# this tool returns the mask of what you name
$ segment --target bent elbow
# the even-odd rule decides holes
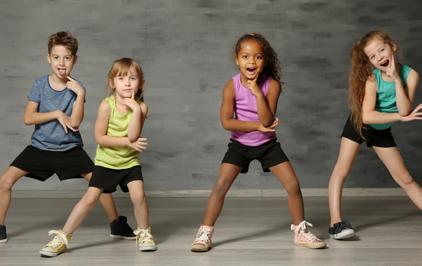
[[[23,121],[26,126],[29,126],[33,124],[32,121],[27,117],[25,115]]]
[[[71,122],[70,125],[73,129],[78,130],[80,126],[80,123],[75,122]]]
[[[138,138],[139,137],[133,136],[128,136],[129,143],[130,142],[135,142]]]
[[[402,111],[399,110],[398,114],[402,117],[405,117],[409,115],[412,111],[412,110],[410,107],[408,110]]]
[[[368,114],[363,113],[362,116],[362,123],[365,124],[369,124],[370,123],[369,120]]]

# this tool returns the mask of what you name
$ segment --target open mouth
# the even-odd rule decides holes
[[[387,67],[389,64],[389,60],[387,60],[385,61],[379,65],[383,66],[381,67]]]
[[[62,75],[66,74],[66,68],[58,68],[58,72]]]
[[[247,70],[247,71],[251,73],[254,73],[256,69],[256,68],[249,67],[245,69]]]

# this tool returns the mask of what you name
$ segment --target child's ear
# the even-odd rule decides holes
[[[51,63],[50,54],[47,54],[47,60],[50,65]]]
[[[113,80],[111,79],[109,79],[108,82],[109,87],[113,89],[114,87]]]
[[[74,65],[77,61],[77,55],[74,55],[73,63]]]
[[[397,46],[395,42],[393,42],[391,43],[392,49],[395,53],[397,50]]]

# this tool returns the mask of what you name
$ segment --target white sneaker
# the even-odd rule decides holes
[[[153,237],[151,233],[151,227],[147,227],[149,228],[143,229],[138,228],[133,232],[136,236],[136,240],[137,246],[139,251],[153,251],[157,250],[157,247]]]

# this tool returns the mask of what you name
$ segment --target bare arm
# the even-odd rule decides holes
[[[68,77],[68,81],[66,85],[69,89],[71,89],[77,96],[77,97],[73,105],[72,113],[70,117],[70,125],[75,129],[79,128],[84,116],[84,108],[85,94],[85,90],[79,83],[79,82],[70,77]]]
[[[280,95],[281,91],[280,83],[272,79],[271,79],[266,97],[262,99],[258,99],[258,96],[257,99],[257,103],[258,113],[260,120],[261,123],[266,127],[270,126],[274,121],[277,108],[278,99]]]
[[[107,131],[110,113],[110,108],[106,101],[103,100],[100,105],[98,110],[97,117],[95,125],[95,138],[98,145],[109,147],[129,147],[130,142],[127,137],[113,137],[107,135]]]
[[[57,119],[59,115],[59,113],[60,113],[64,114],[62,112],[58,110],[49,112],[39,112],[37,111],[38,107],[38,102],[29,101],[28,102],[25,109],[24,116],[24,124],[27,125],[41,124],[53,120]]]
[[[376,96],[377,90],[377,86],[376,81],[373,76],[366,81],[365,88],[365,93],[363,102],[362,107],[362,117],[363,123],[368,124],[380,124],[396,122],[401,120],[401,115],[398,113],[387,113],[379,112],[375,110],[376,102],[377,94]]]
[[[253,131],[258,130],[260,123],[251,121],[240,121],[234,118],[233,119],[234,109],[234,104],[235,98],[233,81],[231,79],[225,86],[223,90],[223,97],[222,104],[220,110],[220,117],[221,123],[224,129],[231,131],[236,131],[249,132]]]
[[[420,75],[414,70],[412,69],[409,74],[406,82],[407,92],[410,103],[410,105],[413,105],[416,89],[418,85],[420,79]]]
[[[25,109],[24,116],[24,125],[32,125],[45,123],[57,119],[67,134],[69,129],[73,131],[78,131],[74,128],[70,125],[70,118],[66,114],[59,110],[48,112],[37,112],[38,106],[38,102],[28,101]]]

